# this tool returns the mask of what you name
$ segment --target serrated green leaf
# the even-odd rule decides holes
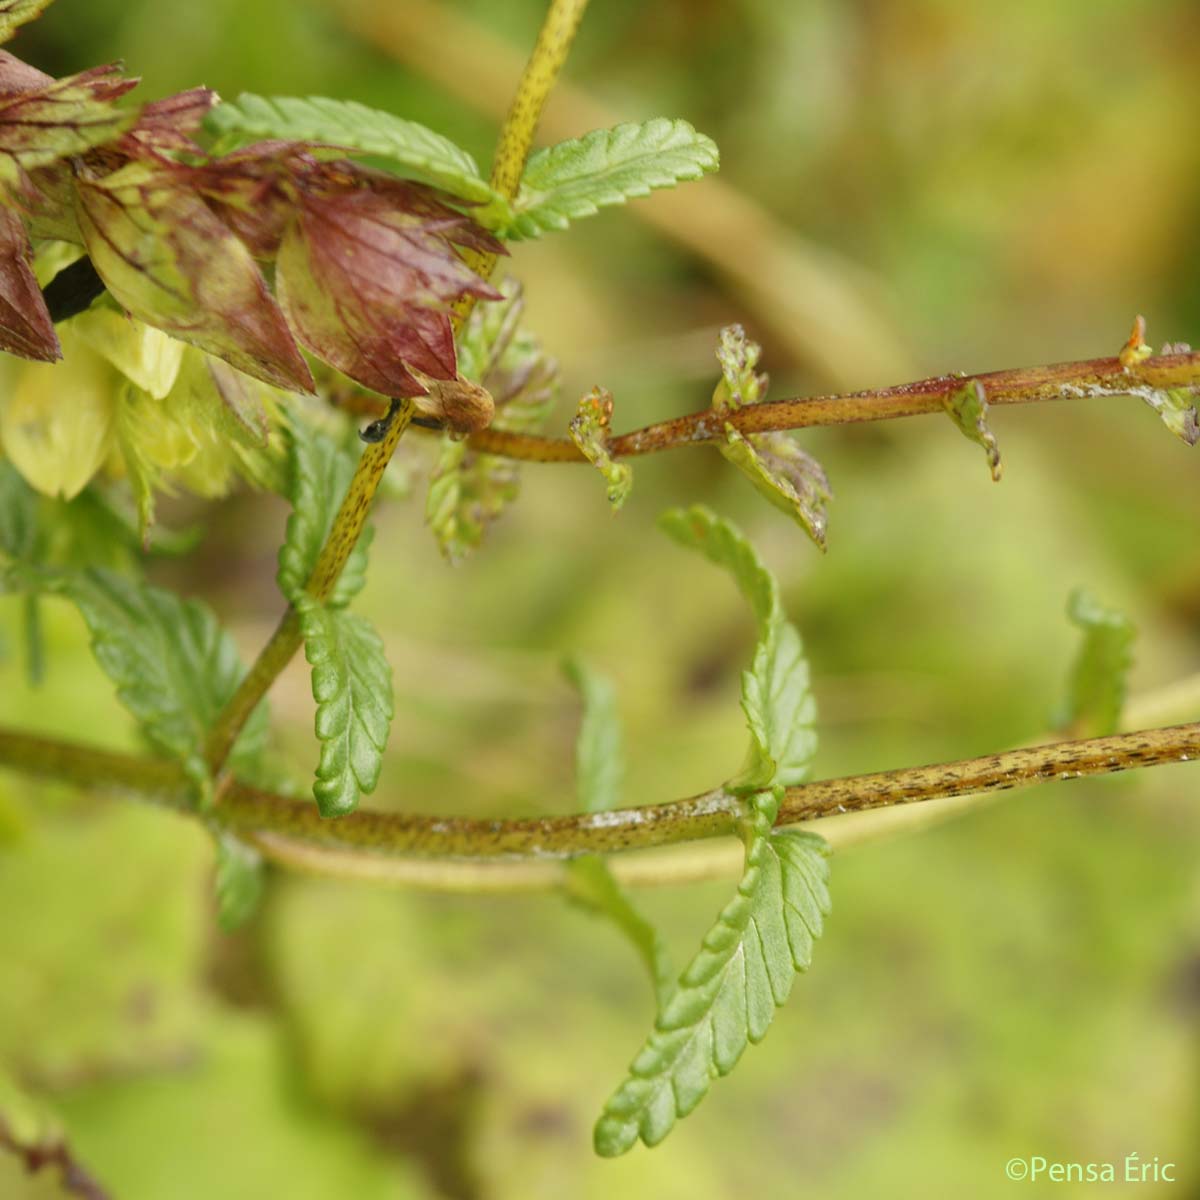
[[[596,387],[579,402],[576,415],[569,423],[569,433],[572,440],[584,455],[600,472],[606,481],[608,500],[614,511],[618,510],[627,499],[632,486],[632,469],[628,464],[615,461],[607,446],[613,412],[612,395],[604,389]]]
[[[205,126],[230,147],[268,138],[316,142],[388,160],[407,176],[423,181],[468,201],[487,205],[503,218],[508,204],[481,176],[472,156],[448,139],[421,124],[354,102],[321,97],[263,97],[243,92],[236,102],[218,104],[206,117]]]
[[[49,5],[53,0],[0,0],[0,44],[7,42],[13,37],[18,27],[37,18]]]
[[[1002,465],[997,441],[988,424],[988,404],[984,387],[978,379],[968,380],[961,388],[943,397],[943,407],[963,435],[984,449],[993,481],[999,482],[1002,475]]]
[[[264,869],[262,857],[256,849],[227,831],[216,832],[216,866],[214,883],[218,907],[218,920],[222,928],[228,931],[240,927],[255,913],[261,899],[264,883]]]
[[[702,553],[712,562],[727,569],[750,604],[758,621],[758,641],[751,669],[742,674],[742,705],[751,734],[751,749],[746,766],[728,786],[735,791],[757,790],[772,783],[791,787],[807,779],[816,749],[816,709],[800,633],[785,619],[775,579],[738,529],[700,505],[684,510],[670,510],[660,518],[660,526],[679,543]]]
[[[9,576],[27,590],[41,590],[63,596],[75,604],[89,629],[94,657],[117,688],[117,696],[157,747],[182,761],[190,774],[199,779],[204,776],[203,747],[210,727],[236,689],[244,673],[232,639],[205,605],[98,568],[75,571],[31,568]],[[229,761],[234,769],[254,761],[262,749],[268,725],[265,701],[256,708],[239,738]]]
[[[594,1131],[595,1148],[602,1156],[616,1156],[629,1150],[639,1138],[650,1147],[664,1140],[678,1118],[688,1115],[700,1103],[714,1078],[730,1073],[748,1044],[762,1040],[777,1008],[787,999],[796,972],[806,970],[829,909],[827,847],[816,835],[798,831],[771,833],[779,796],[766,791],[750,798],[750,819],[747,827],[745,869],[736,894],[704,939],[701,949],[680,977],[649,1038],[631,1064],[629,1075],[609,1099]]]
[[[620,803],[621,780],[624,768],[621,730],[615,706],[615,690],[608,679],[592,671],[578,659],[564,662],[564,672],[581,696],[583,711],[576,747],[576,775],[578,799],[583,811],[594,813],[612,810]],[[610,918],[629,939],[650,972],[659,1009],[664,1004],[673,984],[673,973],[665,945],[651,924],[638,912],[601,857],[588,856],[568,862],[566,888],[570,899],[593,912]]]
[[[717,446],[723,456],[745,474],[756,489],[774,506],[796,520],[822,552],[826,549],[827,503],[832,497],[829,481],[820,463],[800,447],[795,438],[786,433],[742,435],[729,421],[724,423],[725,441]],[[767,375],[756,371],[762,348],[747,337],[742,326],[735,324],[721,330],[716,354],[722,373],[712,399],[713,411],[721,416],[764,401],[769,381]]]
[[[1133,662],[1132,648],[1137,632],[1131,620],[1121,612],[1102,604],[1087,590],[1078,587],[1070,595],[1067,608],[1069,619],[1083,631],[1083,639],[1069,675],[1067,696],[1056,723],[1079,736],[1102,736],[1116,731],[1125,699],[1128,674]]]
[[[279,552],[278,584],[285,597],[295,603],[318,560],[355,471],[355,458],[326,433],[295,416],[288,426],[290,477],[288,493],[293,508],[287,522],[285,540]],[[374,528],[368,525],[351,553],[327,603],[334,608],[345,607],[364,586],[369,548]]]
[[[623,124],[544,148],[531,156],[523,176],[511,222],[501,228],[504,235],[515,238],[537,237],[546,232],[566,228],[570,221],[597,213],[602,208],[695,178],[718,168],[719,156],[716,144],[685,121],[657,118],[638,124]]]
[[[307,660],[312,668],[312,692],[317,704],[315,731],[321,746],[313,792],[323,816],[330,817],[352,812],[361,796],[373,791],[378,781],[394,709],[391,672],[381,639],[367,620],[348,611],[319,604],[301,593],[296,601]]]

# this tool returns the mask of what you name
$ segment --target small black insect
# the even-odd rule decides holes
[[[401,404],[400,400],[394,398],[390,400],[388,412],[383,417],[371,422],[359,432],[360,439],[366,443],[378,443],[383,441]]]

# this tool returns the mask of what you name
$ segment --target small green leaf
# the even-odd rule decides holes
[[[765,791],[749,798],[744,872],[736,894],[704,939],[701,950],[681,975],[652,1032],[631,1065],[629,1075],[609,1099],[593,1133],[597,1153],[614,1157],[629,1150],[639,1138],[648,1146],[659,1144],[678,1120],[693,1111],[706,1094],[713,1079],[730,1073],[748,1044],[762,1040],[776,1010],[789,996],[795,972],[806,970],[829,908],[827,846],[818,836],[800,831],[771,833],[779,796]]]
[[[0,552],[12,559],[26,561],[32,559],[38,538],[38,497],[10,462],[0,459]]]
[[[1123,613],[1102,604],[1085,589],[1077,588],[1070,595],[1067,609],[1070,620],[1083,631],[1083,639],[1069,676],[1067,697],[1055,723],[1079,736],[1101,736],[1116,732],[1125,698],[1127,678],[1133,661],[1132,648],[1136,634],[1135,626]]]
[[[285,540],[279,552],[278,584],[285,597],[294,603],[301,594],[332,528],[340,505],[355,471],[355,458],[327,433],[309,424],[297,415],[289,424],[290,483],[288,493],[293,508],[287,522]],[[368,526],[351,553],[327,603],[334,608],[345,607],[364,586],[369,547],[373,534],[373,527]]]
[[[667,1002],[674,986],[674,970],[664,942],[650,922],[636,909],[601,856],[585,856],[569,862],[565,887],[569,899],[590,911],[608,918],[626,935],[646,967],[654,988],[657,1010],[661,1010]]]
[[[611,810],[619,805],[623,770],[623,751],[621,730],[616,709],[615,690],[610,680],[594,672],[576,658],[564,663],[564,673],[581,696],[583,711],[576,747],[576,773],[578,800],[582,811],[593,813]]]
[[[796,521],[823,552],[826,548],[826,506],[832,495],[828,479],[820,463],[800,447],[794,438],[783,432],[745,436],[728,422],[725,426],[726,442],[719,447],[723,456],[741,470],[768,501]]]
[[[978,379],[967,380],[962,387],[944,397],[943,404],[946,411],[962,434],[984,449],[993,481],[999,482],[1002,476],[1002,465],[997,441],[988,424],[988,404],[984,387]]]
[[[88,627],[94,657],[117,688],[117,696],[157,747],[182,761],[192,777],[204,778],[203,748],[208,731],[242,679],[243,670],[232,639],[205,605],[98,568],[76,571],[31,568],[8,577],[29,590],[41,590],[66,597],[75,604]],[[259,705],[245,726],[229,761],[235,771],[253,762],[264,747],[267,727],[266,703]]]
[[[686,510],[670,510],[660,518],[660,526],[679,543],[702,553],[711,561],[729,571],[755,613],[758,624],[758,640],[751,669],[742,674],[742,705],[752,737],[749,758],[744,770],[728,785],[734,791],[757,790],[772,783],[791,787],[807,779],[816,750],[816,704],[810,688],[809,672],[799,632],[785,619],[775,579],[738,529],[700,505]]]
[[[307,659],[312,668],[312,694],[317,703],[315,731],[321,747],[313,792],[323,816],[334,817],[353,811],[360,797],[373,791],[378,781],[394,709],[391,671],[381,639],[367,620],[342,608],[326,607],[301,593],[296,600]]]
[[[7,42],[13,37],[18,27],[37,18],[49,5],[53,0],[0,0],[0,44]]]
[[[826,548],[827,503],[832,497],[829,481],[820,463],[800,447],[797,441],[787,433],[742,435],[732,423],[724,422],[725,441],[717,446],[724,457],[740,469],[769,502],[795,520],[823,552]],[[747,337],[742,326],[734,324],[721,330],[716,356],[723,372],[712,397],[712,411],[722,416],[764,401],[769,381],[767,375],[756,371],[762,348]]]
[[[1196,395],[1186,389],[1169,389],[1137,388],[1135,393],[1157,412],[1167,428],[1187,445],[1194,445],[1200,438],[1200,419],[1198,415]]]
[[[564,672],[581,695],[583,714],[576,746],[576,774],[578,798],[583,812],[595,813],[610,811],[618,806],[624,765],[621,729],[616,710],[613,684],[578,660],[564,662]],[[567,863],[566,891],[570,899],[593,912],[610,918],[630,940],[650,973],[659,1007],[665,1003],[674,979],[665,945],[651,924],[637,911],[601,856],[587,856]]]
[[[206,117],[206,127],[230,148],[265,138],[279,138],[320,143],[388,160],[404,175],[426,182],[467,201],[495,206],[502,216],[508,204],[481,176],[473,157],[448,139],[421,124],[354,102],[321,97],[262,97],[244,92],[236,102],[218,104]]]
[[[657,118],[638,124],[622,124],[548,147],[532,155],[523,175],[512,221],[501,228],[506,237],[533,238],[546,232],[566,228],[570,221],[597,213],[599,209],[645,195],[655,189],[672,187],[681,181],[696,179],[719,167],[717,146],[685,121]]]
[[[264,870],[262,858],[257,849],[223,829],[216,834],[216,859],[215,888],[218,906],[218,921],[222,928],[228,931],[238,928],[252,916],[260,902],[264,884]]]
[[[632,486],[632,469],[628,464],[615,462],[607,446],[613,412],[613,400],[611,394],[604,389],[597,387],[579,402],[576,416],[568,423],[571,438],[584,455],[602,474],[607,484],[607,497],[614,511],[619,509],[627,499]]]

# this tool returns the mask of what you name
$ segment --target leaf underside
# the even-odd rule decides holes
[[[825,842],[806,832],[769,832],[778,801],[768,792],[756,797],[753,830],[748,834],[745,869],[736,894],[705,937],[700,951],[685,970],[659,1016],[655,1028],[632,1063],[628,1076],[609,1099],[594,1131],[595,1150],[604,1157],[625,1153],[640,1138],[648,1147],[662,1142],[678,1119],[688,1115],[700,1103],[715,1078],[730,1073],[748,1045],[764,1038],[776,1008],[787,999],[796,972],[806,970],[830,906]]]

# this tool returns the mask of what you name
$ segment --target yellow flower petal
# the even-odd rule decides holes
[[[104,361],[65,329],[61,336],[65,361],[54,365],[23,364],[8,396],[0,400],[0,444],[8,458],[31,486],[44,494],[71,499],[85,487],[109,453],[112,441],[116,404],[115,378]]]

